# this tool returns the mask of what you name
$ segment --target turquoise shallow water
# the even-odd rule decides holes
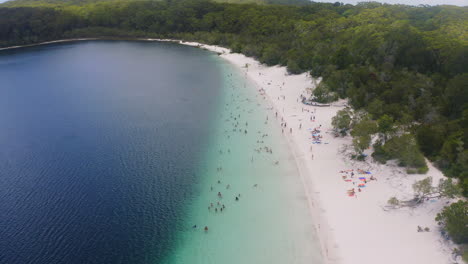
[[[113,41],[88,41],[55,45],[48,45],[0,52],[0,192],[0,263],[76,264],[126,264],[293,263],[321,263],[320,256],[302,187],[289,151],[271,114],[265,124],[269,107],[257,99],[254,85],[248,82],[240,71],[213,53],[194,48],[168,43]],[[205,225],[209,227],[208,233],[202,230]]]
[[[319,247],[304,193],[294,160],[272,112],[266,102],[257,96],[255,84],[246,79],[243,73],[228,62],[221,60],[217,62],[224,75],[224,84],[222,90],[222,100],[218,106],[217,119],[211,131],[212,136],[205,158],[197,171],[200,181],[196,187],[199,194],[194,200],[187,203],[187,214],[184,229],[179,232],[176,249],[164,263],[170,264],[177,263],[271,263],[322,263]],[[208,226],[208,232],[204,231],[204,226]]]

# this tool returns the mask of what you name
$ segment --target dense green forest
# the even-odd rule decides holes
[[[352,134],[358,147],[369,143],[369,134],[376,133],[383,135],[374,145],[374,158],[383,162],[389,159],[399,159],[400,164],[424,173],[425,163],[422,154],[432,161],[450,177],[459,178],[465,196],[468,195],[468,79],[468,7],[384,5],[370,2],[353,5],[313,3],[301,0],[252,0],[255,4],[238,4],[249,0],[233,0],[226,3],[201,0],[130,1],[80,0],[17,0],[0,5],[0,47],[27,44],[66,38],[83,37],[131,38],[140,37],[168,37],[220,45],[253,57],[269,65],[285,65],[291,73],[310,72],[311,76],[323,78],[316,95],[320,97],[347,98],[355,111],[364,110],[368,115],[357,124]]]

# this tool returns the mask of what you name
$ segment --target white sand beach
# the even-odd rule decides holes
[[[447,202],[446,200],[433,200],[415,209],[383,210],[390,197],[407,198],[412,197],[412,184],[416,181],[432,175],[434,185],[444,175],[429,163],[429,172],[424,175],[406,175],[405,170],[393,165],[382,165],[372,162],[358,162],[350,159],[346,154],[352,141],[350,137],[336,138],[330,133],[332,129],[331,121],[336,112],[344,107],[345,102],[340,102],[328,107],[318,107],[303,105],[300,100],[300,95],[310,96],[310,90],[317,82],[305,73],[300,75],[288,75],[285,67],[268,67],[241,54],[235,54],[224,48],[188,42],[180,42],[185,45],[195,46],[216,52],[223,58],[237,66],[258,85],[258,91],[273,106],[270,116],[277,117],[278,129],[283,129],[296,160],[304,186],[314,224],[321,240],[322,252],[327,263],[359,264],[416,264],[436,264],[453,263],[451,252],[454,246],[441,236],[434,218]],[[311,130],[320,127],[322,144],[312,144]],[[357,177],[366,177],[365,185],[358,193],[358,184],[365,184]],[[417,232],[417,226],[430,228],[430,232]],[[349,174],[339,172],[353,169],[355,174],[352,180]],[[347,190],[356,188],[356,195],[349,197]],[[371,172],[371,174],[358,174],[358,169]],[[348,182],[344,180],[343,175],[347,175]],[[368,180],[371,175],[377,180]],[[280,123],[287,123],[284,128]]]

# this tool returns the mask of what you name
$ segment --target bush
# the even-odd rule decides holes
[[[462,249],[462,259],[466,262],[468,262],[468,249],[464,249],[463,251]]]
[[[454,242],[460,244],[464,244],[468,243],[468,202],[461,200],[459,202],[453,203],[449,206],[444,207],[441,213],[439,213],[435,219],[442,228],[446,230]]]
[[[405,171],[409,174],[426,174],[428,171],[429,170],[427,166],[424,167],[416,168],[417,169],[413,168],[409,168]]]
[[[345,136],[350,128],[351,124],[351,113],[349,109],[344,109],[339,111],[338,111],[336,115],[332,119],[332,124],[333,128],[337,131],[343,136]]]
[[[315,101],[319,102],[320,103],[329,103],[335,101],[339,99],[338,95],[330,90],[328,86],[324,83],[323,82],[318,85],[318,86],[313,92],[314,98],[315,96]]]
[[[372,156],[374,160],[380,163],[385,164],[386,164],[387,160],[391,159],[383,149],[382,147],[382,143],[379,141],[378,141],[372,146],[374,147],[374,151],[371,156]]]
[[[362,153],[370,146],[371,140],[371,139],[370,135],[365,135],[363,136],[358,136],[353,138],[353,145],[356,152],[360,154],[361,157],[362,155]]]
[[[281,56],[281,52],[280,51],[277,47],[273,46],[267,46],[263,51],[262,56],[260,59],[262,63],[264,63],[271,66],[272,65],[274,65],[279,64]]]
[[[303,72],[304,70],[301,69],[298,64],[295,60],[294,60],[291,59],[287,61],[287,67],[288,73],[293,74],[299,74]]]
[[[394,137],[386,142],[384,145],[379,148],[376,148],[376,154],[372,156],[378,160],[385,160],[394,159],[398,160],[400,166],[416,169],[419,172],[427,172],[427,166],[424,157],[420,151],[413,136],[409,134],[405,134],[400,136]]]
[[[367,156],[363,154],[353,154],[352,156],[351,154],[351,159],[357,160],[359,161],[363,161],[365,160]]]
[[[395,207],[400,205],[400,201],[395,197],[391,197],[387,202],[389,205],[394,206],[395,206]]]

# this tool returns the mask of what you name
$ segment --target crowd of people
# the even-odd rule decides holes
[[[375,181],[378,179],[369,171],[363,170],[358,168],[357,170],[353,169],[343,170],[339,172],[343,180],[351,185],[352,183],[351,189],[347,189],[347,196],[357,198],[357,194],[363,191],[367,186],[370,181]]]

